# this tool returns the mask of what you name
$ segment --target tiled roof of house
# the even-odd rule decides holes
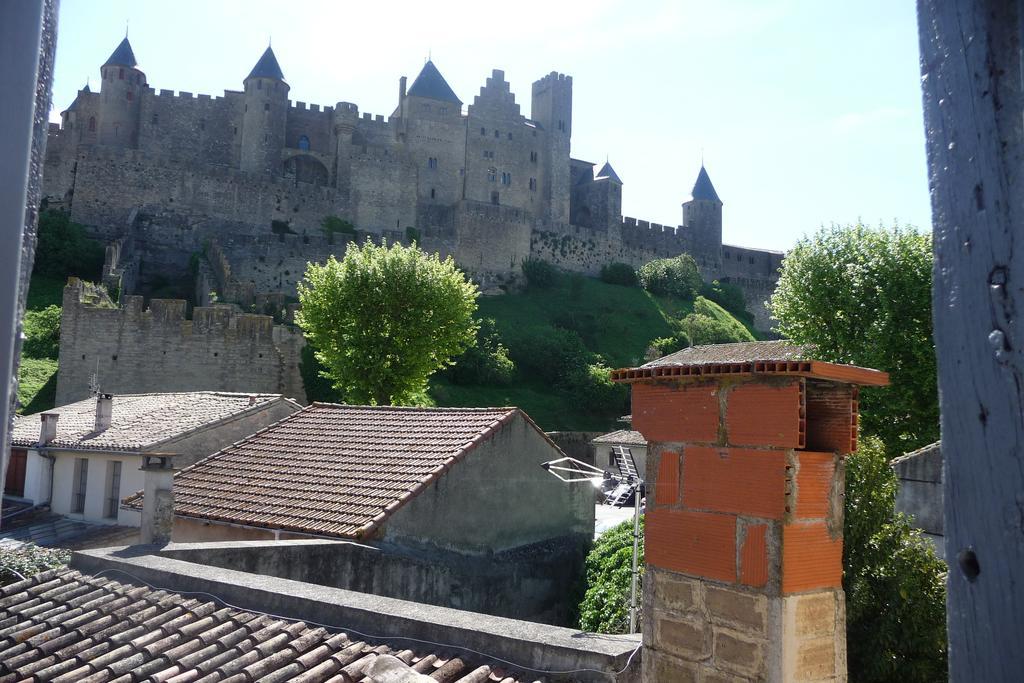
[[[814,348],[787,340],[761,341],[692,346],[657,359],[638,367],[613,370],[612,381],[631,382],[668,378],[729,375],[797,375],[859,385],[884,386],[889,383],[888,373],[852,365],[833,363],[813,359]]]
[[[107,451],[135,451],[154,448],[160,444],[229,418],[266,407],[274,401],[287,400],[276,394],[251,394],[205,391],[191,392],[118,395],[113,396],[111,426],[100,432],[95,431],[96,398],[90,398],[45,412],[59,414],[56,438],[47,445],[53,448]],[[14,446],[31,447],[38,443],[40,432],[40,414],[19,416],[15,421],[12,442]]]
[[[595,444],[626,445],[646,445],[646,440],[640,432],[632,430],[619,430],[599,436],[591,441]]]
[[[239,681],[291,681],[295,683],[360,680],[379,655],[393,655],[417,671],[443,681],[502,681],[510,683],[528,679],[492,666],[470,663],[448,653],[390,649],[387,645],[359,640],[299,621],[293,621],[217,604],[204,595],[198,600],[177,593],[66,569],[49,571],[0,589],[0,681],[44,680],[56,683],[149,680],[169,683]]]
[[[349,406],[330,404],[315,404],[179,472],[174,479],[175,511],[178,515],[317,535],[357,538],[376,528],[391,513],[444,473],[452,464],[518,414],[529,420],[518,408],[416,408]],[[130,507],[141,507],[140,493],[123,501]]]

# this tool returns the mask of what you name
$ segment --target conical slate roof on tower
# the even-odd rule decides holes
[[[131,46],[127,37],[125,37],[110,56],[103,66],[121,66],[133,68],[137,66],[137,62]]]
[[[595,179],[607,178],[620,184],[624,184],[608,161],[606,162],[597,174]]]
[[[721,201],[716,191],[704,166],[702,165],[697,179],[691,193],[693,200],[705,200],[721,202]]]
[[[428,60],[421,71],[408,90],[408,95],[450,102],[461,106],[462,101],[458,98],[432,61]]]
[[[272,48],[269,45],[246,79],[257,78],[269,78],[284,81],[284,76]]]

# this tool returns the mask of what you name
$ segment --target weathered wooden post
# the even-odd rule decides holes
[[[945,489],[946,556],[950,564],[947,599],[950,679],[956,681],[1019,681],[1024,673],[1024,360],[1024,114],[1021,57],[1024,5],[1020,0],[918,0],[922,80],[934,230],[934,319],[939,378]]]

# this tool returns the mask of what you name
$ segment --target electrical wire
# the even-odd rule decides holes
[[[630,668],[633,659],[642,647],[642,642],[631,652],[623,668],[613,672],[604,671],[591,668],[584,668],[568,670],[547,670],[527,666],[487,653],[462,646],[403,636],[391,636],[375,635],[338,625],[321,623],[310,620],[284,616],[235,605],[211,593],[203,591],[183,591],[155,585],[129,572],[120,569],[110,568],[91,575],[97,578],[105,574],[119,573],[154,590],[162,590],[183,595],[206,596],[223,605],[238,610],[251,612],[275,619],[293,622],[301,622],[340,632],[353,633],[368,640],[385,641],[406,641],[435,646],[443,649],[456,650],[477,655],[481,657],[508,665],[513,668],[536,673],[552,675],[565,675],[590,672],[608,676],[611,681]]]

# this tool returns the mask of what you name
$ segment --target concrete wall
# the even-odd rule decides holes
[[[393,513],[383,526],[378,539],[400,545],[429,547],[469,554],[491,554],[550,539],[592,535],[594,526],[593,497],[585,487],[567,486],[543,470],[539,464],[562,456],[542,435],[521,416],[517,416],[468,454],[435,482]]]
[[[183,551],[165,550],[166,556],[213,566],[458,609],[557,625],[570,625],[572,611],[579,599],[579,584],[583,571],[583,555],[588,539],[576,537],[529,545],[507,552],[475,557],[440,551],[424,552],[387,544],[363,544],[328,541],[298,545],[274,544],[219,543],[208,548]],[[261,540],[260,535],[240,533],[239,540]],[[174,541],[179,542],[180,517],[176,522]]]
[[[121,462],[121,478],[118,496],[119,500],[143,488],[143,474],[140,470],[141,457],[137,455],[114,453],[100,453],[61,451],[50,451],[56,458],[53,480],[53,495],[51,506],[53,512],[70,518],[99,523],[139,526],[142,517],[138,511],[121,509],[119,504],[116,518],[105,516],[105,507],[108,487],[110,462]],[[72,512],[75,461],[80,458],[87,460],[86,495],[84,513]]]
[[[932,542],[938,555],[945,558],[944,524],[943,457],[940,443],[936,443],[904,456],[893,460],[892,465],[898,479],[899,486],[896,499],[896,511],[910,516],[914,525]]]

